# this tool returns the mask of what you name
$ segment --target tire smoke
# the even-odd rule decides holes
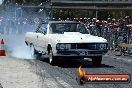
[[[0,38],[3,38],[5,42],[5,47],[8,54],[9,55],[13,57],[24,59],[33,59],[35,58],[31,55],[31,51],[29,47],[27,46],[26,46],[24,37],[26,32],[30,32],[35,31],[36,26],[37,26],[34,21],[35,18],[39,18],[44,20],[45,19],[48,17],[49,17],[47,11],[46,13],[46,9],[41,8],[37,9],[31,8],[27,8],[25,7],[24,9],[24,5],[12,4],[11,4],[4,9],[6,10],[3,10],[0,14]]]
[[[5,41],[5,47],[6,51],[9,56],[21,59],[36,59],[31,55],[31,51],[29,47],[25,44],[24,39],[24,35],[2,35],[2,37]]]

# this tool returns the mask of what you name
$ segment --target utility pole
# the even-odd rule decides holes
[[[44,17],[43,15],[44,19],[46,19],[46,11],[45,13],[46,10],[44,4],[46,3],[42,2],[43,10]]]
[[[96,19],[98,19],[98,10],[96,10]]]
[[[53,18],[53,6],[52,1],[50,7],[51,5],[51,18]]]

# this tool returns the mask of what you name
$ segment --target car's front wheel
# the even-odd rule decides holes
[[[102,57],[103,56],[94,56],[96,57],[92,57],[92,62],[94,66],[100,66],[101,65]]]
[[[52,65],[55,65],[56,62],[55,57],[53,54],[52,50],[51,48],[48,54],[49,57],[48,62],[48,63]]]

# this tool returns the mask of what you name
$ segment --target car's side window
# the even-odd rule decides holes
[[[42,32],[40,30],[41,26],[40,25],[36,28],[35,32],[37,33]]]
[[[40,24],[36,30],[37,33],[42,33],[46,34],[47,32],[47,25],[46,24],[42,24],[41,26]]]
[[[47,31],[47,27],[43,27],[42,25],[41,29],[42,33],[45,33],[46,35]]]

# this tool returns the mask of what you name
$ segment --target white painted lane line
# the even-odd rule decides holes
[[[132,60],[125,58],[119,58],[122,60],[127,62],[131,62]]]
[[[115,58],[119,60],[120,59],[122,58]]]
[[[126,62],[130,62],[128,63],[132,62],[132,59],[131,58],[123,57],[110,56],[108,55],[110,57],[116,60],[121,60]],[[107,55],[103,55],[106,56],[107,58]]]
[[[132,62],[132,60],[127,60],[130,62]]]
[[[66,88],[74,88],[62,79],[60,77],[56,77],[56,78],[59,82],[61,84]]]

